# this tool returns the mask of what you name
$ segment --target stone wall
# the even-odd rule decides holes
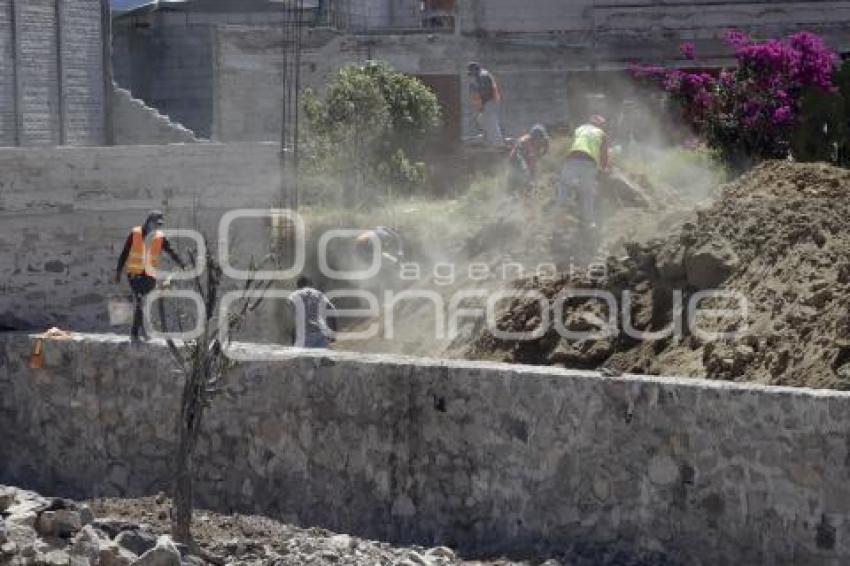
[[[216,509],[264,513],[290,521],[386,540],[458,546],[466,552],[538,554],[551,550],[586,554],[595,548],[657,551],[682,564],[845,564],[850,558],[850,490],[847,480],[850,451],[850,394],[691,380],[626,376],[617,378],[546,368],[419,360],[245,346],[243,351],[264,352],[269,360],[239,364],[224,392],[213,404],[199,447],[199,503]],[[0,481],[73,497],[150,494],[169,486],[174,417],[180,385],[162,346],[131,347],[125,340],[101,336],[45,345],[45,370],[25,369],[31,342],[21,335],[0,335],[0,429]]]
[[[0,227],[0,328],[40,329],[55,325],[82,330],[108,330],[110,300],[127,298],[126,282],[117,286],[113,281],[119,253],[130,228],[141,223],[149,209],[162,209],[167,215],[169,228],[192,228],[198,224],[213,238],[221,213],[232,208],[269,208],[280,203],[282,190],[279,150],[276,144],[201,144],[96,148],[0,148]],[[267,253],[269,238],[267,229],[259,224],[244,239],[245,255]]]
[[[2,0],[0,4],[0,123],[0,146],[67,145],[102,145],[108,141],[108,103],[106,99],[102,5],[101,0]]]

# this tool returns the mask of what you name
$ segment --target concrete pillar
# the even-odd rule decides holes
[[[15,69],[14,29],[13,21],[14,17],[14,8],[12,0],[0,0],[0,146],[12,146],[17,145],[17,133]]]
[[[55,0],[27,0],[23,2],[16,2],[15,21],[15,45],[17,68],[18,109],[20,128],[18,141],[20,145],[55,145],[60,142],[59,125],[59,105],[57,55],[57,36]]]

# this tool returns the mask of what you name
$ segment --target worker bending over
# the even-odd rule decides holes
[[[497,83],[494,77],[478,63],[472,61],[468,66],[468,75],[470,79],[470,98],[477,126],[483,133],[488,146],[502,147],[505,143],[501,128],[500,121],[501,94]]]
[[[185,265],[173,249],[161,230],[164,223],[163,213],[159,211],[151,211],[147,217],[143,225],[134,227],[128,236],[118,261],[116,276],[116,283],[120,283],[122,274],[125,270],[133,297],[134,309],[130,338],[134,342],[138,342],[141,334],[147,340],[143,317],[143,307],[145,298],[156,286],[160,259],[162,252],[167,253],[174,262],[182,268]]]
[[[511,152],[509,159],[510,168],[508,184],[511,192],[517,193],[529,186],[536,177],[538,163],[549,151],[549,136],[544,126],[539,124],[532,127],[529,132],[517,139]]]
[[[333,338],[333,334],[336,329],[336,320],[332,316],[329,323],[329,314],[334,312],[335,308],[326,295],[314,287],[310,279],[305,276],[299,276],[296,281],[297,290],[290,294],[288,300],[292,313],[294,324],[292,342],[297,347],[316,349],[328,347]]]
[[[354,242],[354,249],[356,257],[365,265],[371,265],[379,251],[382,267],[387,263],[398,266],[404,258],[404,247],[402,238],[399,232],[390,227],[379,226],[373,229],[366,230],[358,235]],[[379,249],[374,248],[376,241],[380,244]]]
[[[593,115],[588,122],[575,130],[573,142],[558,183],[558,203],[564,206],[571,194],[577,194],[580,206],[580,219],[584,229],[596,230],[595,202],[597,190],[598,172],[609,167],[609,157],[607,136],[603,129],[606,121],[602,116]]]

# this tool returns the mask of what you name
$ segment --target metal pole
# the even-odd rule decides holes
[[[293,183],[293,207],[296,211],[299,205],[300,195],[299,179],[300,149],[299,145],[300,129],[300,122],[299,118],[300,112],[301,70],[301,65],[303,34],[303,0],[297,0],[295,51],[295,71],[294,84],[295,90],[294,97],[293,120],[294,124],[293,139],[293,172],[294,176]]]
[[[281,146],[280,150],[282,179],[281,184],[281,205],[289,204],[290,197],[288,189],[288,169],[287,164],[288,158],[287,137],[287,118],[289,101],[288,98],[288,72],[287,25],[289,13],[288,7],[285,3],[282,7],[281,31],[282,35],[281,39],[282,73],[281,84],[282,88],[281,111],[281,127],[280,138]]]
[[[112,53],[112,26],[110,0],[101,0],[101,26],[102,42],[103,94],[104,144],[110,146],[115,144],[114,119],[114,103],[113,70],[111,57]]]
[[[300,124],[299,114],[300,110],[300,71],[302,54],[304,15],[304,0],[289,0],[283,7],[282,40],[282,71],[283,85],[281,127],[281,142],[283,181],[284,180],[282,197],[287,200],[290,208],[297,209],[299,205],[299,178]]]
[[[13,99],[15,138],[15,146],[21,145],[21,140],[22,120],[20,110],[20,97],[18,59],[17,36],[17,24],[16,20],[17,16],[16,0],[11,0],[10,5],[12,65],[13,75]]]
[[[55,53],[56,59],[58,106],[59,145],[65,145],[66,141],[65,114],[66,115],[64,88],[64,75],[63,52],[62,29],[62,0],[54,0],[55,33],[56,47]]]

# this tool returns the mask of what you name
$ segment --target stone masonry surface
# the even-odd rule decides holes
[[[848,462],[850,458],[850,395],[842,392],[776,388],[706,381],[628,376],[609,378],[585,372],[466,362],[446,362],[243,345],[245,352],[266,354],[266,361],[241,363],[212,407],[199,446],[198,503],[215,509],[259,512],[286,520],[380,539],[457,546],[466,552],[535,552],[596,544],[659,551],[684,564],[846,564],[850,558]],[[168,487],[180,382],[161,344],[135,348],[116,336],[79,336],[68,342],[47,342],[44,370],[26,369],[31,341],[24,334],[0,334],[0,481],[73,497],[151,494]]]

